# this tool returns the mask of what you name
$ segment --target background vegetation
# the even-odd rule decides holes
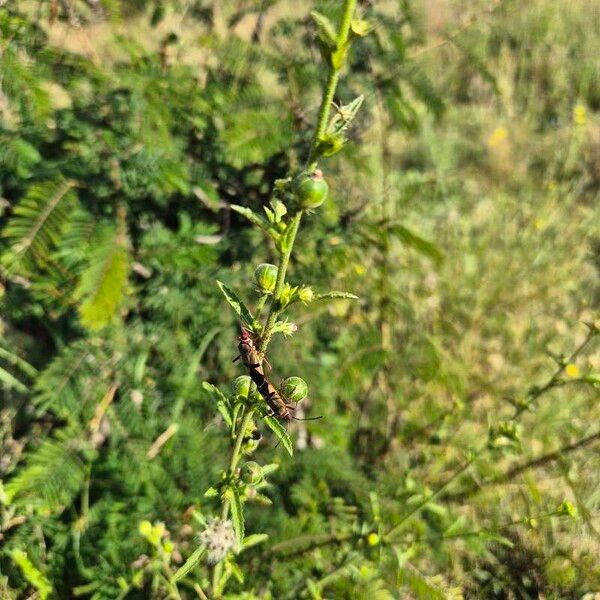
[[[359,301],[314,302],[290,316],[300,328],[289,340],[275,338],[269,350],[279,376],[300,375],[310,384],[310,404],[302,410],[324,419],[290,426],[297,450],[291,459],[266,430],[257,453],[263,463],[279,464],[257,504],[248,504],[246,534],[267,532],[269,538],[241,553],[225,596],[232,598],[593,598],[600,590],[600,435],[598,318],[600,253],[600,13],[594,0],[470,1],[359,1],[359,10],[375,29],[355,42],[335,99],[339,105],[365,94],[347,145],[324,166],[331,194],[318,216],[306,218],[290,271],[292,280],[357,293]],[[217,279],[250,297],[255,266],[275,259],[259,232],[230,208],[234,203],[262,211],[275,181],[300,168],[310,145],[324,77],[311,8],[338,20],[341,2],[232,1],[7,0],[0,9],[0,384],[0,598],[163,598],[169,594],[157,574],[178,570],[198,547],[203,517],[218,510],[218,502],[203,495],[228,465],[229,440],[203,380],[227,389],[236,374],[236,324],[215,283]],[[210,567],[200,560],[179,584],[181,598],[193,598],[209,587]]]

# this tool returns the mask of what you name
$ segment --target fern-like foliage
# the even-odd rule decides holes
[[[9,241],[10,248],[2,257],[2,264],[11,272],[18,268],[23,272],[30,273],[37,269],[46,267],[51,253],[59,244],[63,228],[71,213],[79,204],[73,181],[58,177],[39,183],[33,184],[14,209],[13,213],[3,232],[3,237]]]
[[[81,488],[85,474],[85,464],[82,454],[82,442],[71,434],[62,431],[55,439],[44,441],[36,451],[30,454],[26,466],[20,470],[16,477],[7,484],[5,489],[9,502],[26,499],[40,509],[57,510],[68,504]]]

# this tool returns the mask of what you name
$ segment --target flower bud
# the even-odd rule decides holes
[[[242,375],[237,377],[234,381],[232,386],[234,395],[243,397],[248,398],[252,393],[256,391],[256,386],[248,375]]]
[[[301,378],[293,376],[285,379],[282,383],[281,391],[285,399],[290,402],[299,402],[308,396],[308,387],[305,381]]]
[[[272,292],[275,288],[278,272],[277,266],[267,263],[262,263],[254,270],[254,278],[263,294]]]
[[[253,461],[248,461],[242,466],[241,471],[241,478],[244,483],[251,485],[256,485],[260,483],[263,479],[263,474],[262,469],[259,464]]]
[[[307,209],[313,209],[319,207],[326,200],[328,192],[328,185],[323,176],[321,171],[318,169],[313,172],[304,171],[297,176],[293,182],[293,187],[296,198],[301,207]]]
[[[298,297],[303,303],[308,304],[314,300],[315,295],[311,287],[303,286],[298,291]]]

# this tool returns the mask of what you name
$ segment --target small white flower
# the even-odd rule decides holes
[[[199,534],[199,541],[207,548],[207,560],[209,564],[215,564],[222,560],[228,552],[236,547],[236,538],[232,522],[229,520],[213,519],[208,525],[206,529]]]

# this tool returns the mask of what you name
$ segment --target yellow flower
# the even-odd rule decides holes
[[[374,533],[370,533],[367,538],[367,542],[369,546],[375,546],[379,544],[379,538],[378,534]]]
[[[571,378],[576,378],[580,377],[580,370],[578,366],[574,364],[570,363],[566,365],[565,370],[566,375]]]
[[[586,124],[586,109],[583,105],[579,104],[574,107],[573,112],[573,120],[576,125],[582,126]]]
[[[499,126],[492,132],[487,141],[488,147],[492,148],[498,146],[507,139],[508,135],[506,128]]]
[[[152,534],[152,525],[150,521],[144,520],[139,523],[139,525],[138,529],[141,535],[147,538],[150,538]]]

